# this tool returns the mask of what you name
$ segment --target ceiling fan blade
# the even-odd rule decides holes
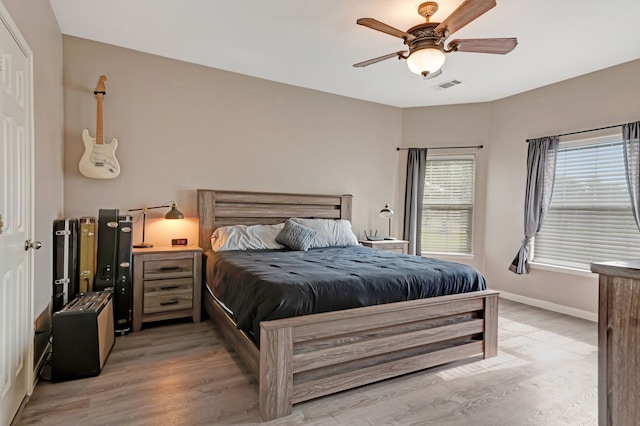
[[[396,37],[405,39],[407,41],[411,41],[415,39],[415,36],[383,23],[372,18],[361,18],[357,20],[357,24],[362,25],[381,32],[391,35]]]
[[[462,28],[497,5],[495,0],[465,0],[455,11],[436,27],[435,31],[440,34],[450,35]]]
[[[461,52],[490,53],[493,54],[506,54],[512,51],[518,43],[516,38],[484,38],[482,39],[456,39],[451,41],[448,45],[448,50],[453,50]]]
[[[395,57],[399,58],[404,58],[404,54],[408,52],[406,51],[399,51],[397,52],[396,52],[379,57],[358,63],[354,64],[353,67],[363,67]]]

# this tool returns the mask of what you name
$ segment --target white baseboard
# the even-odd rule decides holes
[[[568,315],[577,317],[598,323],[598,314],[553,303],[520,295],[499,290],[500,292],[500,297],[510,300],[529,305],[552,311]]]

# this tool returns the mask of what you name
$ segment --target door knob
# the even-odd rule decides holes
[[[41,242],[37,241],[33,241],[27,240],[25,242],[24,248],[25,246],[25,251],[31,248],[32,249],[37,250],[41,248],[42,246]]]

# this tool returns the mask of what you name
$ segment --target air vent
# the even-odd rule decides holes
[[[461,81],[454,79],[447,81],[432,87],[431,88],[435,90],[444,90],[453,87],[462,83]]]

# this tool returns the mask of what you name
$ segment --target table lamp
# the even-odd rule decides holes
[[[142,211],[143,220],[142,241],[141,243],[132,245],[135,248],[151,248],[154,246],[152,244],[145,242],[146,215],[148,210],[164,208],[172,208],[165,214],[165,219],[183,219],[184,215],[176,208],[176,203],[172,201],[164,204],[160,206],[146,207],[128,210],[128,212]]]
[[[393,240],[396,238],[391,237],[391,219],[393,216],[394,212],[390,209],[389,204],[390,203],[386,203],[384,208],[380,211],[380,217],[384,218],[388,218],[389,224],[389,233],[388,237],[385,237],[386,240]]]

